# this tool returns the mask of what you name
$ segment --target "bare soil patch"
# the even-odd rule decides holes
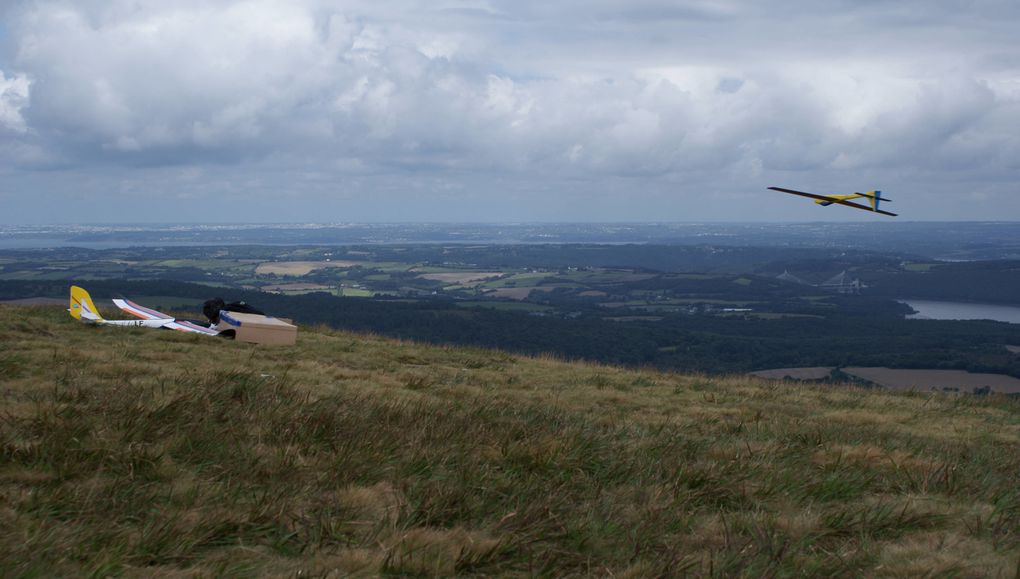
[[[498,288],[484,294],[488,297],[507,298],[518,300],[523,300],[527,298],[532,291],[550,291],[555,288],[547,287],[519,287],[515,288]]]
[[[446,273],[432,273],[424,274],[417,276],[420,278],[447,283],[458,284],[463,284],[477,281],[481,281],[502,276],[503,272],[450,272]]]
[[[975,388],[990,387],[992,391],[1000,393],[1020,393],[1020,379],[1001,374],[971,373],[961,370],[911,369],[892,369],[881,367],[846,367],[841,370],[845,373],[865,379],[885,387],[897,390],[935,391],[958,389],[962,392],[970,392]]]
[[[330,268],[341,268],[352,267],[359,264],[359,262],[351,261],[338,260],[336,261],[298,261],[276,262],[263,262],[256,267],[255,273],[259,275],[266,275],[271,273],[278,275],[299,276],[306,275],[315,269]]]

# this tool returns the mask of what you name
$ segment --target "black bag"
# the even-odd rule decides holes
[[[206,301],[203,306],[203,313],[209,319],[211,324],[215,324],[219,322],[219,315],[220,311],[226,311],[262,315],[266,315],[262,311],[249,305],[244,301],[225,303],[222,298],[217,297]]]

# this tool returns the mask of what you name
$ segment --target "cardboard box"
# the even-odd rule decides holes
[[[294,345],[296,341],[297,327],[278,318],[254,314],[220,311],[220,321],[216,328],[219,332],[234,330],[234,339],[245,342],[269,345]]]

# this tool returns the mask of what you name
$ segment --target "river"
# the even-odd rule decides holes
[[[909,299],[911,300],[898,300],[914,309],[918,313],[907,315],[908,319],[963,320],[985,319],[1020,324],[1020,307],[1000,305],[920,300]]]

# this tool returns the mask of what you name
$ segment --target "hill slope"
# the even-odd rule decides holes
[[[1010,576],[1017,573],[1020,538],[1020,404],[1002,398],[901,395],[847,389],[801,387],[754,379],[671,375],[508,355],[494,351],[422,345],[303,327],[296,347],[270,349],[174,332],[88,327],[72,322],[60,308],[0,308],[0,575],[176,575],[182,571],[222,575],[277,574],[510,574],[870,575],[907,576],[931,571],[968,576]]]

